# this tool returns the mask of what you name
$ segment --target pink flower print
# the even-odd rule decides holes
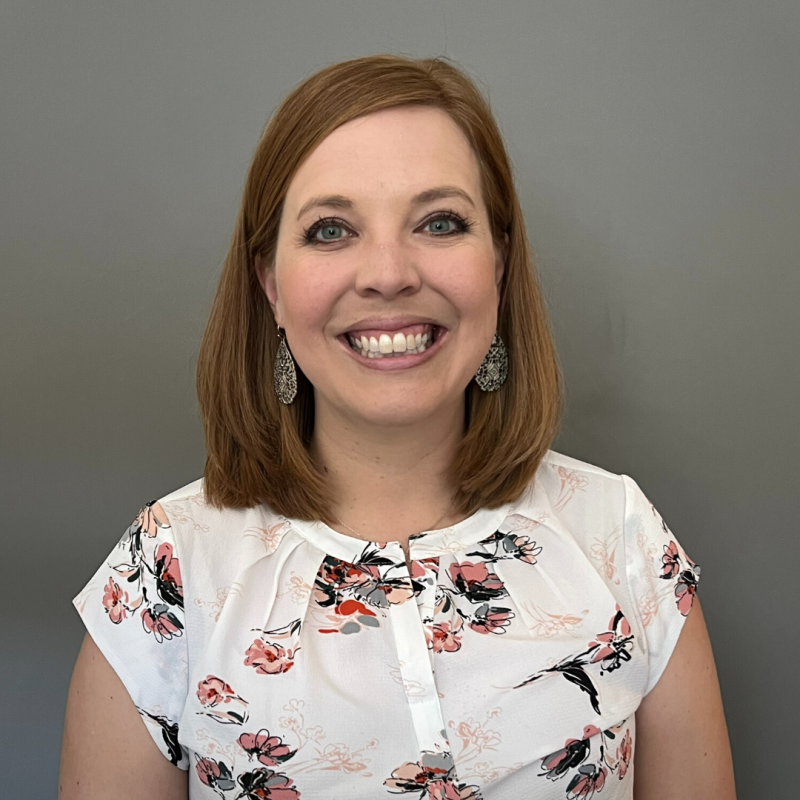
[[[632,750],[632,740],[630,730],[626,730],[625,734],[616,754],[618,762],[618,777],[620,780],[624,778],[631,762]]]
[[[407,762],[393,771],[391,777],[385,780],[384,784],[391,793],[416,793],[420,798],[430,798],[430,800],[480,800],[480,794],[476,786],[456,785],[452,776],[454,765],[452,755],[448,752],[441,753],[425,750],[418,762]]]
[[[179,561],[173,554],[173,546],[167,542],[163,542],[156,550],[154,562],[157,592],[164,602],[183,608],[183,589]]]
[[[690,566],[681,573],[677,581],[674,592],[677,599],[677,606],[680,612],[683,616],[687,616],[691,609],[697,590],[697,581],[700,568],[690,562]]]
[[[589,482],[587,478],[579,474],[577,470],[571,470],[562,466],[558,468],[558,472],[560,479],[560,491],[559,496],[554,506],[555,510],[560,511],[566,506],[576,491],[584,491]]]
[[[506,596],[507,592],[504,585],[498,576],[489,570],[485,563],[465,561],[450,563],[448,570],[449,575],[458,592],[464,595],[472,602],[482,602]]]
[[[229,700],[236,695],[231,686],[215,676],[208,675],[206,679],[198,682],[197,696],[199,700],[204,707],[211,707],[219,705]]]
[[[242,789],[241,793],[237,795],[236,800],[243,798],[250,800],[299,800],[301,795],[294,785],[292,779],[285,775],[276,772],[268,768],[259,768],[255,770],[239,775],[237,780]]]
[[[537,561],[536,557],[542,550],[542,546],[537,546],[536,542],[526,536],[516,535],[511,535],[507,538],[510,540],[506,548],[513,552],[515,558],[529,564],[535,564]]]
[[[593,797],[595,791],[599,792],[603,788],[608,771],[606,767],[600,764],[594,765],[584,765],[579,768],[577,773],[570,782],[567,788],[567,795],[568,800],[588,799]]]
[[[467,556],[476,556],[483,559],[484,563],[494,563],[501,560],[507,560],[513,558],[532,565],[537,563],[537,556],[541,553],[543,548],[527,536],[514,532],[507,532],[499,530],[479,543],[488,550],[493,549],[494,553],[476,552],[469,552]]]
[[[279,645],[257,638],[245,653],[244,666],[254,666],[257,674],[278,674],[286,672],[294,665],[294,659],[297,649],[285,648]]]
[[[341,633],[347,635],[359,632],[365,627],[381,627],[376,614],[359,601],[351,599],[347,599],[337,604],[334,609],[334,614],[327,617],[337,626],[330,628],[318,628],[319,633]]]
[[[599,729],[591,724],[584,728],[582,740],[567,739],[564,748],[554,752],[542,759],[542,772],[538,774],[554,781],[560,779],[572,769],[581,765],[589,754],[591,748],[590,739],[600,733]]]
[[[664,547],[665,554],[662,558],[663,565],[661,578],[666,579],[677,578],[674,592],[677,599],[677,607],[682,615],[686,617],[691,609],[696,592],[700,571],[700,567],[693,562],[686,556],[687,567],[683,568],[680,553],[674,540]]]
[[[235,787],[230,768],[222,762],[218,762],[213,759],[207,757],[201,758],[195,756],[197,760],[195,765],[199,780],[205,785],[215,790],[222,797],[222,792],[227,791]]]
[[[354,589],[354,594],[365,602],[375,607],[385,608],[391,605],[399,605],[414,597],[418,592],[415,588],[410,577],[404,576],[396,578],[380,578],[379,574],[368,578]],[[374,569],[370,567],[370,572]]]
[[[374,575],[368,574],[369,567],[363,568],[351,563],[333,557],[327,556],[319,569],[318,580],[335,588],[351,587],[362,583],[372,577],[379,577],[376,569]]]
[[[499,607],[491,607],[484,603],[483,605],[478,608],[469,624],[470,628],[481,634],[503,634],[515,615],[510,609]]]
[[[344,744],[327,744],[319,754],[319,759],[330,765],[327,769],[335,769],[347,773],[355,773],[360,772],[366,769],[367,764],[363,762],[355,760],[355,756],[360,754],[361,750],[354,753]]]
[[[122,589],[112,578],[109,578],[108,583],[104,588],[104,593],[102,603],[111,620],[114,624],[118,624],[127,617],[127,605],[129,601],[128,593]]]
[[[411,578],[420,581],[427,579],[429,571],[434,577],[438,576],[439,566],[439,560],[437,556],[423,559],[411,561]]]
[[[149,538],[157,537],[159,529],[166,528],[170,526],[159,519],[158,512],[164,513],[158,503],[152,502],[145,505],[140,511],[134,521],[134,525],[138,524],[138,528]]]
[[[231,686],[219,678],[208,674],[206,679],[198,682],[197,696],[204,709],[203,713],[218,722],[225,724],[242,724],[248,720],[247,702],[235,693]]]
[[[461,647],[461,630],[463,622],[460,616],[456,615],[453,619],[453,622],[443,622],[437,623],[426,629],[428,636],[428,645],[435,653],[448,652],[457,652]]]
[[[174,637],[179,637],[183,635],[183,625],[176,615],[171,612],[166,604],[156,604],[142,610],[142,620],[144,629],[149,633],[153,634],[157,642],[161,643],[165,639],[170,640]]]
[[[433,800],[460,800],[461,794],[455,783],[451,780],[445,781],[436,781],[430,782],[427,786],[427,796]]]
[[[662,557],[662,573],[661,577],[666,579],[676,577],[680,571],[680,556],[675,541],[670,541],[669,545],[664,545],[664,554]]]
[[[256,733],[244,733],[238,737],[237,742],[247,754],[249,759],[255,758],[265,766],[274,767],[291,758],[298,751],[290,749],[279,737],[270,734],[265,727]]]
[[[617,604],[616,612],[609,622],[609,631],[597,635],[594,641],[589,644],[589,652],[592,652],[590,663],[601,662],[601,675],[603,671],[611,672],[620,667],[623,661],[630,661],[631,657],[629,650],[632,646],[633,638],[630,625]]]
[[[340,599],[340,593],[346,590],[351,589],[379,576],[376,567],[374,576],[367,571],[369,568],[364,569],[359,566],[328,556],[324,560],[315,579],[313,589],[313,597],[317,604],[325,608],[332,606]]]

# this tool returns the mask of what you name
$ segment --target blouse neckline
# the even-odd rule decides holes
[[[409,555],[412,560],[419,560],[459,551],[471,546],[493,534],[511,511],[513,504],[509,503],[495,509],[481,508],[470,516],[451,526],[435,530],[423,531],[409,539]],[[405,558],[400,541],[380,542],[358,538],[337,531],[321,521],[310,521],[293,518],[285,518],[287,523],[307,541],[330,556],[352,563],[361,559],[366,550],[379,549],[384,557],[403,563]]]

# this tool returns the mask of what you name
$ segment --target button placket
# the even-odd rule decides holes
[[[391,618],[402,680],[418,742],[419,751],[449,751],[449,743],[447,738],[433,670],[432,650],[428,650],[424,619],[433,616],[436,581],[425,580],[425,587],[415,603],[411,600],[391,606]],[[409,573],[403,561],[403,572]]]

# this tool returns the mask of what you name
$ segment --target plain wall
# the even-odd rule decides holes
[[[291,2],[7,2],[0,13],[1,250],[0,295],[0,474],[3,709],[0,725],[4,796],[36,800],[55,796],[66,692],[84,628],[69,601],[102,562],[141,505],[201,476],[204,450],[194,391],[194,367],[200,337],[231,232],[250,157],[269,114],[296,82],[331,62],[375,52],[451,56],[486,90],[506,138],[553,322],[568,387],[567,417],[555,449],[637,479],[703,572],[699,589],[715,652],[732,743],[740,798],[796,798],[798,635],[798,305],[800,301],[800,4],[795,0],[676,2],[442,2],[343,0]]]

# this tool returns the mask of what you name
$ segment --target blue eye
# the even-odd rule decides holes
[[[336,229],[342,231],[342,226],[333,224],[327,224],[317,229],[315,233],[322,233],[322,239],[330,241],[340,237],[335,236]]]
[[[309,245],[338,241],[344,238],[343,236],[336,236],[336,230],[343,231],[345,227],[333,218],[320,218],[307,229],[303,231],[302,239],[302,243]],[[322,233],[321,237],[317,239],[317,233]]]
[[[442,234],[448,234],[454,232],[454,225],[456,225],[456,220],[449,217],[440,217],[426,223],[426,225],[434,225],[432,232],[436,232]]]
[[[347,227],[336,218],[329,217],[319,219],[303,232],[300,240],[301,244],[310,245],[340,242],[346,238],[343,234]],[[422,225],[423,229],[433,226],[428,232],[433,234],[433,238],[445,238],[467,232],[474,223],[453,211],[444,211],[438,213]],[[343,235],[336,235],[337,229]],[[321,233],[321,237],[317,236]]]

